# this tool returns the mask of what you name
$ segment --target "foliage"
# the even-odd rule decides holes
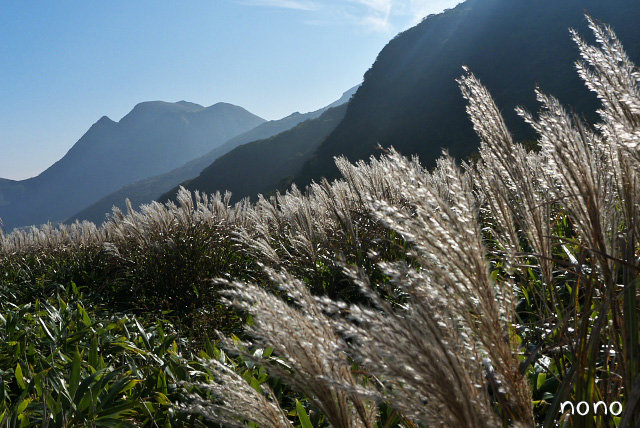
[[[631,427],[640,424],[639,326],[640,128],[640,76],[610,28],[589,21],[599,46],[589,45],[574,33],[582,58],[577,72],[602,102],[601,121],[593,129],[566,111],[556,99],[537,91],[543,109],[537,117],[520,108],[519,112],[540,136],[532,151],[515,143],[489,91],[468,70],[459,80],[472,125],[482,141],[478,160],[460,165],[445,154],[431,171],[391,149],[381,158],[355,164],[336,159],[343,179],[312,184],[305,194],[294,187],[286,193],[230,205],[228,196],[180,192],[177,204],[152,204],[125,214],[118,211],[100,229],[86,222],[55,229],[47,226],[0,236],[0,276],[3,288],[1,363],[6,425],[37,423],[95,425],[116,408],[113,425],[193,424],[218,423],[228,426],[341,426]],[[561,402],[622,402],[622,415],[561,412]],[[238,354],[232,360],[209,343],[206,333],[216,329],[226,352]],[[86,295],[80,296],[74,284],[81,284]],[[175,331],[161,318],[174,319]]]
[[[279,271],[266,269],[288,294],[285,302],[254,285],[238,282],[230,283],[229,302],[251,313],[254,323],[246,329],[253,346],[273,346],[279,355],[265,367],[315,404],[334,426],[371,426],[371,400],[386,402],[413,421],[430,426],[534,426],[537,422],[546,426],[637,426],[640,421],[638,277],[640,272],[637,235],[640,222],[640,76],[611,29],[589,20],[599,46],[588,45],[573,31],[583,62],[578,62],[578,73],[602,102],[601,121],[593,130],[566,112],[557,100],[537,91],[543,109],[537,118],[522,109],[517,110],[539,135],[539,152],[529,152],[521,145],[515,144],[492,97],[469,71],[459,81],[474,128],[482,140],[479,162],[461,168],[446,154],[429,173],[415,160],[404,159],[394,151],[381,159],[355,165],[339,158],[337,167],[374,218],[410,244],[407,260],[377,263],[402,296],[399,307],[378,295],[367,274],[343,262],[343,268],[369,299],[370,304],[346,304],[332,299],[314,299],[276,256],[278,241],[254,241],[254,249],[280,267]],[[570,413],[559,405],[566,400],[588,404],[621,402],[624,412],[618,417],[607,412]],[[365,379],[344,378],[354,361]]]
[[[61,296],[22,305],[3,303],[1,308],[0,329],[0,426],[44,426],[59,427],[82,426],[108,427],[117,426],[171,426],[186,420],[185,416],[177,414],[171,407],[171,400],[178,399],[177,382],[193,378],[192,371],[180,351],[184,346],[169,324],[156,323],[146,331],[137,319],[127,316],[98,316],[90,314],[82,301],[82,295],[72,295],[66,300]]]

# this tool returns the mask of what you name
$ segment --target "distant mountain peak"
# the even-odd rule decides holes
[[[69,150],[63,157],[36,177],[16,182],[0,181],[0,217],[4,222],[6,230],[25,225],[60,221],[118,189],[136,181],[168,172],[213,150],[225,142],[262,124],[265,120],[240,107],[223,104],[212,110],[207,110],[201,105],[184,101],[178,102],[148,101],[137,104],[120,122],[115,122],[106,116],[101,117]]]
[[[224,102],[218,102],[206,108],[209,109],[244,109],[241,107],[230,103]]]
[[[108,117],[109,116],[104,115],[90,127],[86,133],[99,131],[110,128],[117,123]]]
[[[96,125],[108,124],[117,123],[108,117],[109,116],[104,115],[96,122]]]
[[[188,101],[182,100],[175,103],[175,104],[186,107],[196,109],[200,109],[204,108],[203,106],[196,103],[190,102]]]
[[[124,209],[124,200],[129,198],[134,207],[150,202],[181,183],[195,178],[206,168],[211,165],[220,157],[232,151],[240,146],[257,142],[251,146],[258,149],[266,143],[268,152],[269,147],[277,147],[277,142],[283,140],[276,135],[285,133],[303,122],[318,118],[328,107],[316,111],[302,114],[298,112],[293,113],[281,119],[265,122],[246,132],[229,140],[221,146],[214,149],[205,155],[169,172],[142,180],[122,188],[106,196],[72,217],[68,221],[79,219],[89,219],[99,223],[104,220],[105,213],[109,212],[114,205]],[[274,168],[278,171],[274,175],[279,179],[289,174],[279,170],[280,162],[271,164],[270,170],[273,174]],[[301,138],[302,147],[293,147],[294,153],[300,153],[309,148],[309,139]],[[309,121],[306,126],[323,128],[331,125],[325,121],[321,124]],[[288,159],[294,163],[301,164],[304,158],[296,154]],[[270,153],[269,158],[277,157],[277,153],[283,153],[280,148],[279,151]],[[223,116],[227,116],[225,110],[219,111]],[[335,116],[326,116],[325,119],[330,118]],[[307,137],[315,133],[309,132]],[[290,166],[294,164],[284,161]],[[304,132],[304,128],[297,130]]]
[[[198,104],[184,101],[173,103],[164,101],[157,100],[153,101],[146,101],[136,104],[132,110],[120,120],[126,122],[135,119],[143,119],[146,117],[156,117],[160,114],[167,113],[173,114],[183,112],[196,112],[204,109],[204,107]]]
[[[336,107],[343,104],[348,102],[357,91],[360,88],[361,84],[359,84],[344,92],[340,98],[328,106],[329,108]]]

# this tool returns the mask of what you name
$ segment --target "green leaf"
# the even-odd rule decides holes
[[[254,376],[250,376],[249,382],[253,389],[255,389],[257,392],[262,393],[262,388],[260,383]]]
[[[73,398],[80,382],[81,356],[77,347],[76,348],[73,357],[72,367],[71,370],[69,386],[70,394]]]
[[[130,414],[137,404],[135,401],[127,401],[117,405],[107,408],[100,412],[100,416],[97,420],[99,423],[107,419],[111,419],[116,418],[121,419],[121,417],[125,415]]]
[[[108,406],[117,396],[125,393],[134,387],[138,383],[142,380],[132,380],[129,378],[123,378],[114,383],[111,387],[108,394],[106,396],[102,401],[102,406]]]
[[[214,348],[208,336],[206,335],[205,334],[204,346],[206,354],[210,357],[211,357],[215,356],[214,349]]]
[[[296,400],[296,410],[299,420],[301,424],[302,428],[313,428],[313,425],[312,425],[309,417],[304,407],[300,401]]]
[[[160,392],[156,392],[156,399],[159,404],[167,406],[171,406],[171,402],[166,395]]]
[[[134,318],[135,323],[138,329],[141,334],[143,341],[146,347],[146,350],[152,350],[152,348],[150,344],[146,333],[143,327],[140,323],[137,318]]]
[[[539,373],[537,377],[537,382],[536,389],[540,390],[546,381],[546,373]]]
[[[77,405],[83,397],[85,393],[89,390],[90,385],[96,380],[96,378],[103,374],[107,369],[102,369],[83,379],[79,386],[74,395],[74,401]]]
[[[18,419],[20,423],[20,428],[28,428],[30,424],[30,421],[27,415],[23,414],[18,415]]]
[[[18,414],[22,414],[26,409],[32,400],[31,398],[25,398],[18,406],[16,410],[16,411]]]
[[[88,360],[89,365],[95,369],[99,369],[98,364],[99,366],[98,353],[98,342],[96,337],[94,336],[91,341],[91,346],[89,351]]]
[[[43,318],[38,317],[38,320],[43,328],[44,331],[51,341],[55,343],[56,341],[54,337],[47,327],[45,323],[42,319]]]
[[[20,363],[17,363],[15,371],[15,374],[16,380],[21,389],[24,390],[27,388],[22,369],[20,365]]]
[[[82,321],[84,325],[88,327],[89,326],[91,325],[91,320],[88,313],[80,303],[78,303],[78,309],[80,313],[82,316]]]

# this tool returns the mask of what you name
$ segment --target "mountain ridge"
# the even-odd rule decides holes
[[[425,165],[431,166],[445,148],[455,157],[462,158],[471,154],[479,143],[466,114],[465,105],[455,80],[462,74],[462,66],[467,65],[491,91],[503,113],[508,126],[517,140],[529,140],[535,133],[514,113],[514,107],[521,105],[535,112],[538,108],[533,89],[539,86],[591,120],[595,119],[596,97],[585,89],[574,71],[573,63],[580,58],[569,33],[569,27],[574,27],[586,37],[589,33],[584,16],[585,10],[598,19],[612,25],[625,44],[626,48],[633,60],[640,60],[640,39],[634,17],[640,16],[640,2],[632,0],[613,0],[609,2],[594,0],[538,0],[534,2],[522,0],[468,0],[440,14],[431,15],[414,27],[399,34],[385,46],[370,69],[365,74],[363,84],[352,100],[342,122],[327,138],[295,179],[301,187],[321,177],[334,178],[339,176],[332,157],[343,154],[352,161],[363,159],[375,154],[377,145],[392,146],[407,155],[417,154]]]
[[[218,103],[208,107],[186,102],[180,104],[157,101],[137,103],[137,105],[117,123],[104,115],[91,126],[67,152],[64,156],[38,175],[24,180],[0,182],[0,200],[5,201],[0,207],[0,216],[3,220],[5,230],[27,225],[62,221],[70,215],[116,189],[135,181],[168,171],[211,150],[233,137],[256,127],[266,121],[241,107],[226,103]]]
[[[309,119],[286,131],[266,139],[254,141],[237,147],[217,159],[202,171],[198,177],[180,184],[190,191],[200,191],[208,194],[217,192],[231,192],[231,202],[236,202],[245,197],[255,197],[259,194],[269,194],[287,188],[304,163],[323,140],[342,120],[347,108],[347,103],[326,110],[317,118]],[[165,202],[177,195],[178,186],[160,197],[160,202]]]
[[[456,81],[463,73],[463,66],[469,66],[491,91],[517,141],[526,141],[534,136],[533,130],[515,113],[514,108],[521,105],[534,112],[538,107],[534,90],[538,85],[592,120],[597,106],[596,97],[584,88],[572,65],[578,58],[578,50],[571,39],[569,28],[576,27],[581,34],[589,34],[584,13],[585,6],[613,26],[623,39],[633,59],[640,59],[640,39],[633,16],[640,16],[640,1],[618,0],[605,3],[595,0],[540,0],[533,2],[522,0],[467,0],[454,8],[429,16],[416,26],[397,35],[384,48],[366,73],[362,84],[347,106],[342,119],[320,144],[308,135],[299,134],[298,144],[306,150],[311,145],[315,150],[297,158],[303,165],[289,165],[277,181],[269,162],[278,162],[262,146],[287,146],[284,155],[291,156],[296,147],[293,142],[272,141],[255,142],[236,148],[207,167],[198,178],[182,183],[189,190],[207,192],[233,190],[233,200],[261,192],[270,193],[292,183],[302,188],[313,180],[337,178],[339,174],[333,160],[335,156],[345,156],[352,162],[382,153],[377,147],[393,146],[405,155],[418,155],[424,165],[432,166],[445,149],[456,158],[465,158],[475,152],[479,142],[466,113],[465,103]],[[163,196],[164,201],[176,194],[174,190]],[[293,177],[287,175],[292,171],[297,171]]]
[[[205,168],[227,153],[242,145],[272,137],[293,128],[306,120],[318,118],[329,109],[347,103],[355,93],[360,85],[356,85],[343,93],[337,100],[326,106],[314,111],[306,113],[295,112],[281,119],[265,122],[250,130],[231,139],[204,155],[166,173],[137,181],[115,191],[79,211],[64,222],[68,223],[77,220],[89,220],[97,223],[101,223],[114,206],[125,210],[125,200],[129,199],[134,208],[159,198],[171,189],[188,180],[196,178]]]

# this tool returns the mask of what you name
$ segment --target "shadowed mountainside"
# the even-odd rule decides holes
[[[534,134],[514,112],[514,107],[520,105],[535,112],[538,108],[533,89],[539,86],[591,120],[595,119],[596,97],[585,90],[575,71],[574,63],[579,57],[578,51],[569,34],[569,26],[584,34],[588,34],[585,12],[611,25],[625,43],[625,47],[633,60],[640,61],[640,33],[637,26],[640,13],[640,3],[636,0],[536,0],[468,0],[455,8],[426,18],[422,23],[398,35],[382,50],[373,66],[365,75],[363,84],[350,103],[344,119],[301,170],[294,181],[302,186],[322,176],[334,178],[338,172],[332,159],[335,155],[345,155],[351,160],[364,159],[375,153],[377,145],[388,146],[392,145],[405,155],[417,154],[425,164],[431,166],[444,148],[457,157],[464,157],[475,151],[479,142],[466,116],[464,101],[455,81],[462,73],[462,66],[467,65],[491,91],[504,114],[506,122],[517,140],[531,139]]]
[[[319,145],[344,117],[348,105],[343,105],[328,110],[318,118],[306,121],[290,130],[267,139],[253,142],[240,146],[218,159],[205,169],[198,177],[181,185],[188,189],[209,193],[231,191],[233,202],[245,197],[254,197],[259,194],[268,194],[289,187],[294,177]],[[165,201],[177,194],[178,189],[174,188],[159,200]]]

